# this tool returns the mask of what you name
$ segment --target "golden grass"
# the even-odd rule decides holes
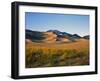
[[[85,65],[89,65],[89,41],[87,40],[79,40],[78,42],[68,43],[69,44],[65,43],[60,43],[62,44],[54,43],[30,43],[26,44],[26,68],[42,67],[48,67],[63,66],[74,66]]]

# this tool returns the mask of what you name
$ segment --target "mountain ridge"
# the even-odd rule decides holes
[[[71,34],[66,32],[62,32],[58,30],[50,30],[43,32],[38,31],[34,31],[27,29],[25,30],[26,34],[26,38],[29,42],[29,40],[33,42],[39,42],[52,43],[64,43],[75,42],[79,40],[80,39],[84,39],[89,40],[89,35],[88,35],[81,37],[80,35],[76,34]]]

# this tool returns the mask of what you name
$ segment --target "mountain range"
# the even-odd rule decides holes
[[[58,30],[49,30],[44,32],[34,31],[26,29],[25,31],[26,33],[26,42],[30,42],[28,41],[35,42],[39,42],[52,43],[66,43],[79,41],[80,39],[89,40],[89,35],[88,35],[81,37],[80,35],[76,34],[71,34],[66,32],[62,32]]]

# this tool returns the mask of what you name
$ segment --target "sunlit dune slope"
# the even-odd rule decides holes
[[[41,48],[45,48],[46,50],[46,48],[59,49],[74,49],[78,50],[89,49],[89,40],[83,39],[78,40],[77,42],[65,43],[35,43],[33,42],[27,43],[27,47],[32,47]]]

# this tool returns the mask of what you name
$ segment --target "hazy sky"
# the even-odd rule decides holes
[[[65,14],[59,14],[43,13],[38,13],[30,12],[26,12],[25,15],[25,23],[26,29],[28,29],[36,31],[42,31],[53,30],[57,30],[73,34],[78,34],[82,36],[87,35],[89,35],[89,16],[87,15],[81,15]]]

